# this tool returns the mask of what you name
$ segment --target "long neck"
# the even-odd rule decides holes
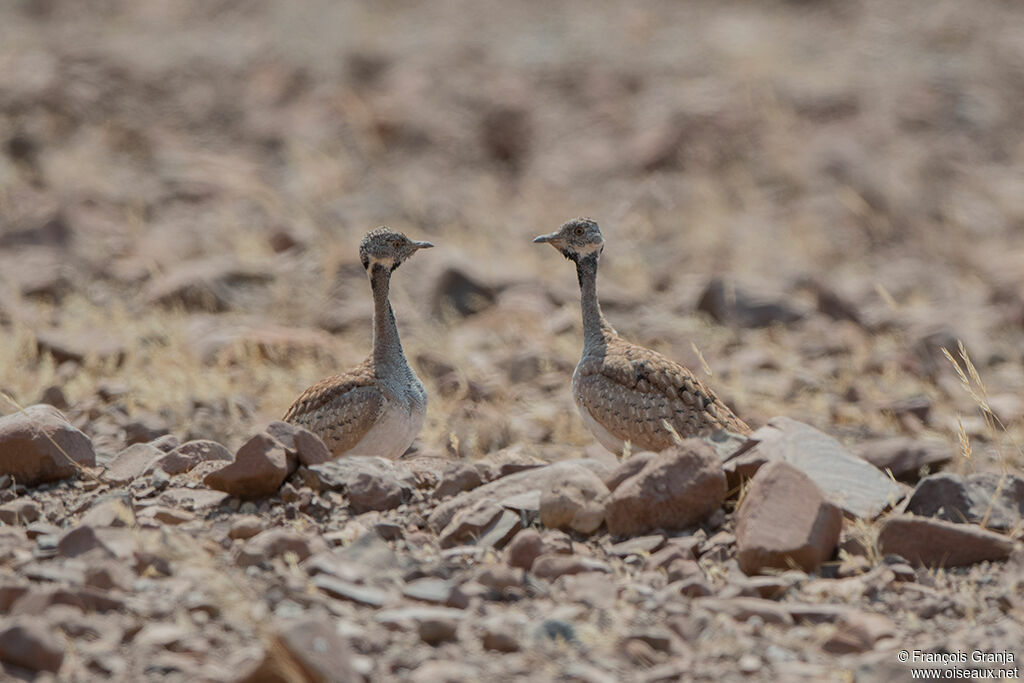
[[[582,257],[577,260],[577,272],[581,293],[581,303],[585,345],[600,343],[607,332],[615,332],[603,315],[597,296],[597,279],[598,253],[595,252]]]
[[[370,278],[374,301],[374,322],[373,353],[374,361],[378,366],[400,364],[404,361],[404,355],[398,332],[394,313],[389,300],[389,293],[391,273],[390,269],[382,265],[375,264],[371,268]]]

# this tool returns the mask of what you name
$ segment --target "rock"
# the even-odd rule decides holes
[[[362,680],[353,668],[351,661],[352,654],[347,641],[338,634],[333,620],[320,616],[305,616],[294,621],[280,623],[277,627],[277,641],[291,656],[299,666],[304,676],[304,680],[319,683],[356,683]]]
[[[480,501],[497,501],[499,505],[504,501],[529,492],[539,493],[549,481],[563,471],[584,467],[593,471],[601,478],[607,472],[607,466],[601,462],[589,459],[580,459],[560,462],[513,473],[461,494],[438,505],[428,518],[428,523],[432,530],[439,532],[448,526],[458,511],[474,506]]]
[[[648,556],[655,551],[662,547],[665,543],[665,537],[660,534],[651,535],[632,538],[615,544],[608,548],[608,553],[615,556],[624,557],[631,555],[637,555]]]
[[[403,590],[403,595],[412,599],[458,609],[465,609],[469,604],[469,599],[461,590],[458,584],[453,581],[431,577],[426,577],[408,582]]]
[[[486,619],[481,626],[481,644],[486,649],[505,653],[516,652],[522,649],[522,633],[525,629],[525,624],[522,618],[516,619],[511,616],[499,616]]]
[[[130,445],[141,443],[148,443],[168,434],[169,428],[166,419],[159,415],[151,413],[143,413],[136,416],[131,420],[124,424],[126,444]]]
[[[505,552],[505,558],[509,566],[530,570],[536,558],[543,552],[544,546],[540,533],[534,529],[528,528],[516,534],[508,545]]]
[[[49,629],[41,618],[19,617],[8,621],[0,627],[0,661],[32,671],[47,671],[56,673],[60,670],[64,657],[64,649],[57,645],[58,639]]]
[[[700,607],[715,613],[724,613],[736,620],[745,622],[755,617],[759,618],[763,623],[793,625],[793,619],[784,606],[769,599],[747,597],[739,597],[727,599],[705,597],[695,599],[692,604],[695,607]]]
[[[697,310],[709,314],[717,323],[749,328],[765,327],[774,324],[788,325],[803,319],[806,315],[806,311],[790,304],[780,295],[773,299],[760,294],[755,295],[740,287],[716,277],[710,281],[697,302]]]
[[[148,304],[160,304],[168,306],[181,306],[188,310],[210,311],[214,312],[228,310],[237,298],[237,290],[247,286],[264,284],[272,279],[272,273],[238,264],[228,259],[215,257],[205,260],[186,261],[150,282],[143,294],[143,301]]]
[[[782,460],[802,471],[819,487],[826,499],[843,509],[847,514],[867,519],[873,519],[904,497],[902,489],[876,467],[852,455],[833,438],[807,425],[785,417],[776,417],[752,434],[746,446],[729,458],[725,465],[726,472],[730,475],[730,486],[737,487],[743,479],[750,478],[762,464],[775,460]]]
[[[267,427],[265,431],[284,445],[291,461],[297,463],[289,468],[293,469],[299,464],[307,466],[316,465],[330,461],[332,457],[329,450],[319,437],[302,427],[281,421],[273,421]]]
[[[58,364],[68,361],[83,363],[87,359],[96,359],[104,361],[113,361],[117,366],[123,362],[126,350],[124,344],[119,340],[102,331],[79,332],[73,335],[60,330],[49,330],[36,332],[37,345],[40,353],[49,353]]]
[[[578,574],[584,572],[596,572],[610,573],[611,569],[606,563],[590,558],[571,555],[545,553],[537,557],[533,564],[532,569],[533,574],[539,578],[554,579],[564,575]]]
[[[604,481],[609,491],[613,491],[623,482],[638,473],[653,459],[657,457],[657,453],[649,451],[644,451],[634,454],[615,469],[612,472]]]
[[[463,269],[455,266],[448,266],[436,277],[431,295],[432,311],[435,316],[445,318],[453,315],[464,318],[481,312],[493,306],[499,290],[476,279]]]
[[[171,475],[181,474],[189,471],[201,462],[216,461],[232,461],[233,457],[228,449],[219,443],[208,440],[192,440],[178,446],[165,455],[161,457],[153,464],[153,468],[158,468]]]
[[[10,475],[20,484],[31,486],[72,476],[83,466],[95,467],[95,454],[92,443],[88,437],[69,423],[61,412],[49,405],[37,404],[16,413],[0,418],[0,475]]]
[[[400,464],[384,458],[372,456],[350,456],[310,466],[304,470],[309,474],[303,478],[306,484],[319,491],[328,490],[343,491],[353,511],[359,513],[375,510],[381,511],[393,509],[410,500],[415,489],[415,476]]]
[[[448,466],[441,475],[439,482],[432,495],[435,499],[440,500],[475,488],[482,485],[483,481],[478,469],[466,463],[459,462]]]
[[[254,515],[243,515],[233,521],[228,533],[228,537],[234,539],[247,539],[252,537],[261,532],[264,528],[264,523],[260,518]]]
[[[480,124],[479,133],[481,145],[488,157],[514,171],[518,171],[526,163],[533,137],[529,111],[517,105],[491,104],[485,108]]]
[[[326,574],[319,574],[313,578],[313,585],[320,590],[335,598],[347,600],[362,605],[373,607],[381,607],[394,600],[394,595],[388,591],[332,577]]]
[[[865,652],[873,649],[877,641],[886,637],[892,637],[897,635],[895,626],[888,618],[880,614],[873,614],[860,611],[850,611],[843,616],[835,633],[822,644],[822,648],[829,653],[838,655]]]
[[[418,630],[421,640],[426,643],[432,645],[437,645],[444,642],[453,642],[457,640],[457,633],[458,621],[446,615],[443,616],[427,617],[418,621]]]
[[[824,561],[830,558],[837,546],[842,526],[842,514],[838,507],[825,500],[821,492],[811,479],[794,467],[781,461],[765,464],[754,477],[737,513],[736,537],[739,563],[745,574],[757,574],[767,568],[788,569],[794,564],[807,572],[816,571]]]
[[[919,482],[906,506],[905,511],[916,515],[932,517],[958,523],[962,522],[983,525],[987,528],[1003,531],[1018,528],[1024,515],[1024,478],[1012,474],[976,473],[964,478],[956,474],[945,472],[926,477]]]
[[[304,535],[290,529],[282,528],[271,528],[250,538],[235,556],[236,563],[242,567],[246,567],[259,564],[264,561],[289,553],[294,553],[300,561],[304,560],[312,554],[310,543]]]
[[[410,683],[469,683],[480,680],[480,672],[478,668],[463,662],[434,660],[425,662],[419,666],[413,671],[408,679]]]
[[[540,502],[540,521],[548,528],[570,529],[585,534],[593,533],[603,524],[605,514],[604,501],[609,492],[602,480],[591,471],[581,467],[574,470],[566,469],[551,478],[542,491]]]
[[[41,512],[39,507],[35,502],[30,499],[24,498],[18,498],[0,506],[0,522],[9,525],[26,525],[39,520]]]
[[[648,461],[641,471],[624,481],[609,495],[606,505],[606,520],[609,532],[616,536],[637,535],[657,529],[674,530],[688,528],[698,523],[720,507],[726,496],[726,479],[714,450],[702,441],[689,438],[677,447],[667,449]]]
[[[157,460],[166,456],[161,450],[147,443],[136,443],[118,453],[108,466],[101,476],[103,480],[114,485],[121,486],[129,483],[145,473],[151,471],[154,464]]]
[[[1014,548],[1014,542],[1003,535],[966,524],[958,524],[932,518],[902,514],[888,517],[882,524],[878,538],[879,550],[885,554],[898,554],[915,565],[930,567],[951,567],[969,565],[984,561],[995,561],[1007,559]]]
[[[853,453],[883,471],[887,469],[892,472],[893,476],[902,481],[918,481],[922,468],[935,469],[952,460],[955,455],[954,449],[947,442],[936,440],[923,440],[907,437],[889,437],[867,441],[856,445],[853,449]]]
[[[498,521],[504,510],[496,504],[489,501],[481,501],[473,506],[459,511],[452,520],[441,532],[439,536],[439,543],[442,548],[448,548],[465,543],[474,541],[482,536],[491,525]]]
[[[211,488],[222,491],[239,498],[259,498],[274,494],[288,475],[288,460],[285,448],[275,439],[264,432],[254,436],[239,449],[233,461],[225,466],[206,475],[203,482]]]

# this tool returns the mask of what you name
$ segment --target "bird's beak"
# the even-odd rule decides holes
[[[416,249],[432,248],[436,245],[428,241],[414,241],[413,244],[418,248]]]
[[[549,234],[541,235],[534,238],[533,241],[535,243],[550,243],[557,239],[558,235],[557,233],[551,233]]]

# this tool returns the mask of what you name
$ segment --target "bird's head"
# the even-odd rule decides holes
[[[364,268],[369,272],[376,264],[393,271],[419,249],[434,247],[430,242],[412,240],[402,233],[394,231],[385,226],[381,226],[366,234],[360,244],[360,259]]]
[[[594,220],[587,218],[577,218],[564,223],[556,232],[536,237],[533,241],[537,243],[548,243],[559,251],[568,259],[578,263],[583,258],[592,254],[600,254],[604,246],[604,241],[598,225]]]

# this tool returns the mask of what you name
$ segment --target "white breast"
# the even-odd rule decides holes
[[[425,406],[417,405],[404,405],[396,401],[388,401],[383,408],[380,416],[374,425],[358,443],[344,455],[362,455],[379,456],[392,459],[400,457],[408,448],[420,430],[425,417]]]

